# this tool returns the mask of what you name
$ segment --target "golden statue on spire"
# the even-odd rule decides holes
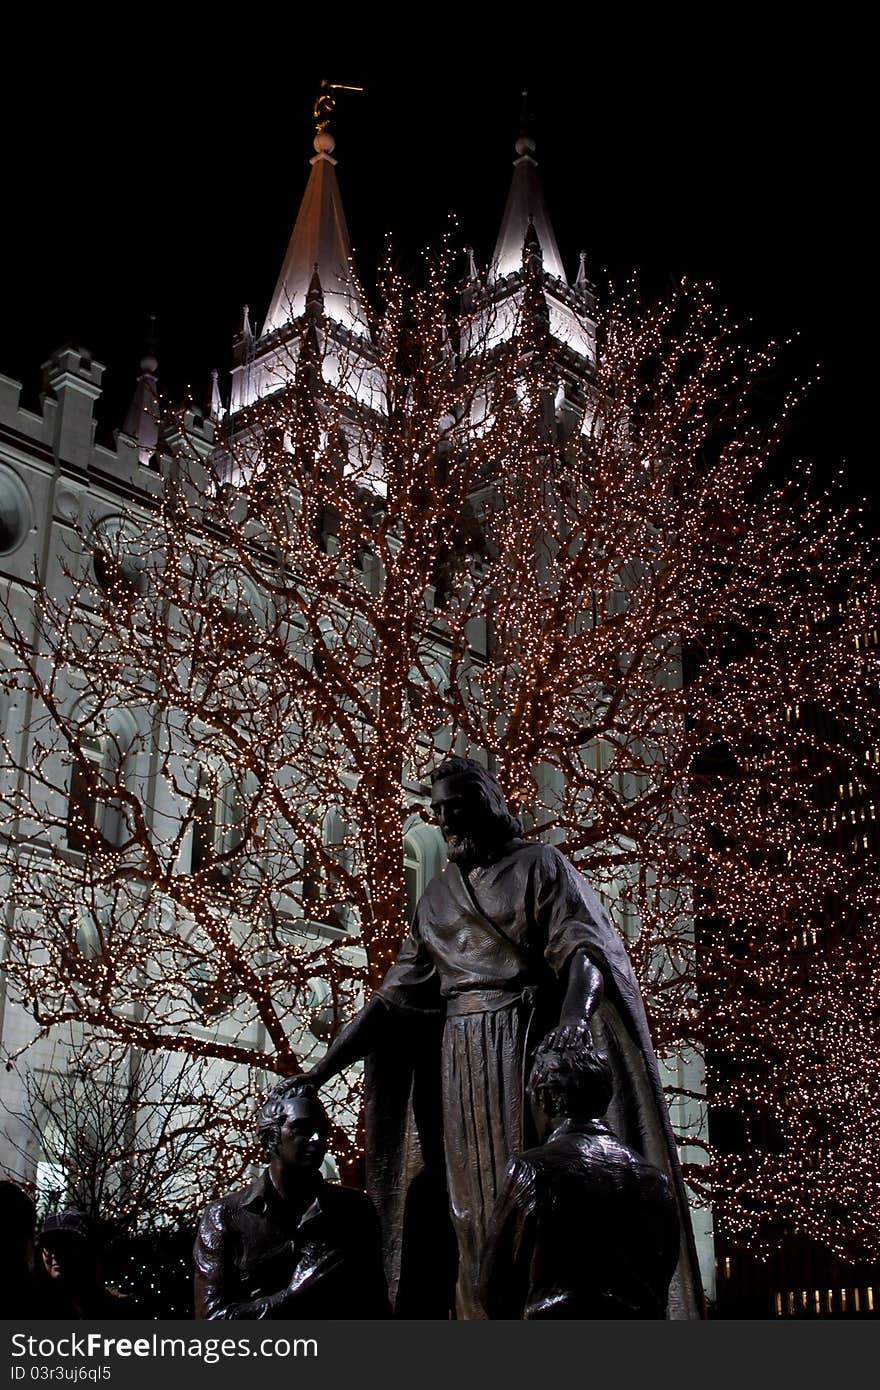
[[[365,88],[332,83],[325,79],[321,81],[319,93],[314,104],[313,113],[316,126],[316,134],[320,134],[328,129],[335,107],[335,98],[334,93],[341,90],[362,92]]]

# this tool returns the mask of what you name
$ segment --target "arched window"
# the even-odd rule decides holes
[[[67,824],[67,846],[80,852],[122,845],[128,833],[124,808],[121,799],[113,794],[127,782],[133,769],[137,736],[136,722],[128,710],[113,710],[106,715],[100,726],[90,723],[80,725],[70,769]]]
[[[229,769],[213,762],[204,762],[198,765],[191,811],[192,821],[190,872],[208,874],[222,884],[235,877],[236,865],[232,856],[244,843],[248,813],[257,789],[255,779],[248,773],[236,777]]]
[[[443,871],[446,861],[446,845],[437,826],[427,824],[419,816],[412,816],[404,827],[403,858],[406,892],[406,904],[407,922],[412,922],[419,899],[430,881]]]
[[[196,775],[196,785],[192,808],[192,833],[190,873],[197,874],[215,866],[220,830],[219,807],[219,778],[215,768],[205,765],[199,765]]]
[[[265,631],[270,615],[268,600],[250,578],[231,566],[219,568],[212,573],[208,581],[206,595],[210,613],[210,620],[220,631],[220,637],[225,645],[251,650],[254,646],[261,629]]]
[[[79,755],[72,764],[71,769],[68,800],[67,843],[70,849],[80,852],[85,852],[96,847],[103,832],[105,804],[97,794],[102,778],[107,740],[92,729],[79,737]]]
[[[301,872],[303,915],[316,920],[324,894],[324,869],[314,844],[308,840],[303,840]]]
[[[418,901],[424,889],[424,867],[415,838],[411,835],[404,838],[404,864],[406,899],[406,916],[407,922],[412,922]]]
[[[352,851],[343,844],[346,833],[344,823],[336,810],[332,808],[322,817],[317,813],[308,818],[314,826],[314,838],[307,835],[301,843],[301,899],[303,916],[311,921],[344,930],[351,930],[354,924],[350,907],[343,901],[345,874],[352,870]],[[330,862],[322,855],[317,843],[318,836]]]
[[[228,1014],[233,1009],[236,995],[226,979],[205,962],[194,962],[188,969],[188,982],[193,1001],[207,1018]]]
[[[76,922],[75,943],[80,956],[87,961],[99,958],[103,953],[102,937],[106,939],[110,919],[111,909],[109,905],[104,905],[93,910],[81,909],[77,916]]]
[[[66,975],[78,984],[97,988],[102,973],[105,947],[112,938],[113,926],[113,907],[109,902],[99,906],[91,902],[87,905],[82,903],[64,914],[62,918],[68,936],[61,946],[61,959]]]

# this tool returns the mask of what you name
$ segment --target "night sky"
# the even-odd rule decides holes
[[[160,386],[174,399],[188,386],[205,399],[212,366],[226,375],[242,302],[263,319],[309,170],[312,105],[320,78],[366,86],[364,95],[340,96],[334,128],[339,177],[359,269],[367,281],[387,230],[405,259],[441,233],[452,210],[482,264],[491,254],[509,183],[522,89],[529,89],[545,195],[569,275],[583,246],[594,280],[640,267],[647,287],[658,289],[683,272],[707,281],[757,338],[799,334],[777,384],[821,366],[821,377],[786,446],[791,455],[812,455],[826,474],[844,466],[852,493],[877,491],[875,453],[861,442],[870,364],[853,343],[870,311],[864,297],[874,278],[867,255],[869,178],[858,35],[799,19],[797,30],[774,37],[754,29],[741,8],[715,14],[715,28],[645,26],[634,15],[598,30],[564,7],[518,21],[516,35],[485,28],[476,9],[438,21],[432,38],[394,29],[377,46],[382,10],[361,42],[338,9],[306,32],[293,16],[249,30],[241,12],[224,35],[208,14],[198,30],[131,11],[132,30],[43,27],[20,38],[19,90],[5,92],[3,119],[13,156],[6,178],[0,371],[25,382],[25,401],[34,405],[45,356],[69,339],[86,346],[108,367],[99,416],[105,435],[121,421],[135,378],[150,313],[157,315]]]

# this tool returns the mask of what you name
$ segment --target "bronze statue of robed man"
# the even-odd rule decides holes
[[[702,1316],[702,1291],[681,1171],[640,992],[625,947],[598,898],[572,864],[554,847],[522,839],[520,822],[510,815],[497,779],[469,758],[449,757],[432,774],[431,804],[448,847],[449,865],[426,887],[398,956],[373,996],[331,1045],[305,1080],[318,1086],[359,1058],[367,1058],[366,1087],[368,1186],[383,1223],[387,1271],[398,1317],[448,1317],[453,1297],[458,1318],[484,1318],[477,1285],[488,1228],[510,1154],[529,1148],[539,1137],[523,1085],[537,1046],[565,1051],[577,1047],[587,1031],[612,1068],[614,1098],[606,1119],[614,1135],[668,1176],[681,1228],[680,1253],[669,1294],[668,1317],[682,1319]]]

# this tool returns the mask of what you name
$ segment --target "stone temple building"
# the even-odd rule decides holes
[[[160,439],[156,407],[159,365],[153,352],[144,354],[126,417],[118,422],[114,447],[96,441],[104,368],[83,346],[61,346],[44,365],[44,388],[38,413],[21,407],[19,384],[0,375],[0,569],[6,601],[26,624],[35,594],[34,571],[50,591],[63,592],[67,582],[63,555],[73,526],[91,526],[99,563],[101,537],[123,535],[131,515],[163,486],[157,457],[169,441]],[[351,245],[339,186],[333,136],[325,128],[317,134],[304,194],[264,323],[257,330],[246,308],[234,343],[230,400],[223,403],[215,375],[211,407],[181,416],[181,429],[196,449],[210,454],[221,419],[227,426],[256,401],[282,389],[294,368],[310,306],[321,295],[326,337],[323,373],[333,377],[333,342],[348,359],[362,359],[357,389],[367,393],[378,388],[363,304],[351,274]],[[594,291],[587,277],[584,257],[562,258],[541,184],[534,140],[525,135],[518,138],[508,199],[502,214],[488,281],[493,335],[510,334],[524,292],[526,259],[537,268],[560,378],[555,408],[561,432],[581,411],[595,361]],[[0,1072],[0,1100],[5,1108],[0,1163],[6,1172],[43,1183],[60,1179],[35,1135],[21,1126],[20,1071]],[[669,1077],[679,1096],[674,1103],[676,1128],[696,1141],[683,1157],[698,1163],[705,1131],[704,1105],[680,1096],[700,1094],[702,1068],[698,1057],[681,1059]],[[404,844],[408,895],[413,902],[445,860],[440,836],[421,822],[413,824]],[[64,1069],[65,1049],[79,1045],[76,1030],[68,1036],[40,1038],[18,1063],[50,1079]],[[6,1055],[16,1053],[36,1029],[33,1018],[5,993],[0,996],[0,1042]],[[693,1214],[707,1292],[714,1290],[711,1216],[704,1208]],[[23,739],[29,716],[25,695],[7,700],[0,716],[10,746]],[[220,802],[209,811],[212,825],[223,828],[222,790],[213,789]],[[163,789],[150,787],[145,800],[161,807]],[[197,827],[182,856],[199,853]],[[312,931],[331,933],[340,929],[316,922]],[[314,1017],[320,1021],[322,1000],[317,992]],[[149,768],[138,768],[133,776],[148,779]],[[358,220],[370,215],[361,208],[350,210]]]

